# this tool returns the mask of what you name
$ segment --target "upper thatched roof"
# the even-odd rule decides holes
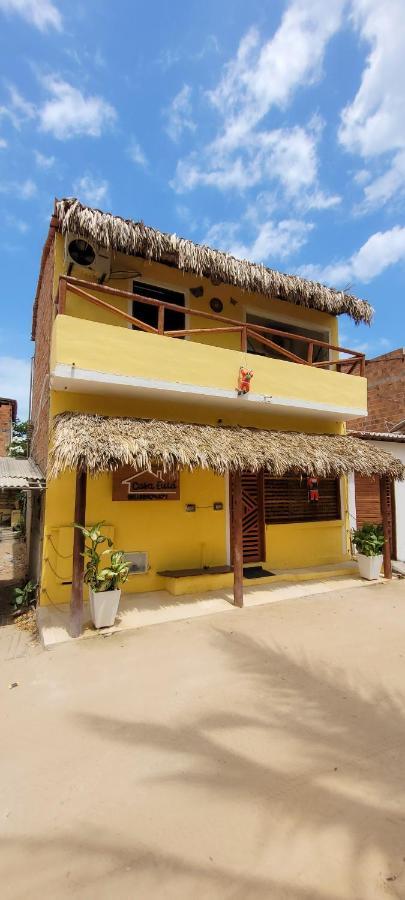
[[[320,477],[337,477],[355,471],[363,475],[386,475],[401,480],[405,479],[405,466],[391,454],[354,437],[326,434],[310,434],[291,432],[281,432],[235,426],[221,426],[117,417],[106,417],[90,414],[66,412],[54,417],[49,476],[56,477],[67,469],[73,469],[83,463],[91,475],[113,470],[122,465],[130,465],[139,471],[157,462],[166,471],[176,466],[192,469],[199,468],[210,469],[219,474],[241,470],[255,471],[265,469],[275,476],[282,476],[288,472],[297,472]]]
[[[357,323],[361,322],[370,323],[373,315],[373,309],[367,302],[345,292],[294,275],[284,274],[256,263],[238,259],[231,255],[179,237],[175,234],[163,233],[140,222],[129,220],[85,206],[74,198],[66,198],[55,202],[55,217],[62,233],[69,231],[93,241],[102,247],[176,267],[181,271],[213,279],[215,283],[224,283],[235,286],[245,291],[283,300],[293,304],[337,315],[346,313]]]

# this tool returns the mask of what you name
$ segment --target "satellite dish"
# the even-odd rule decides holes
[[[89,267],[94,263],[95,257],[95,251],[91,245],[85,240],[80,238],[76,238],[71,240],[68,246],[68,254],[75,263],[84,267]]]

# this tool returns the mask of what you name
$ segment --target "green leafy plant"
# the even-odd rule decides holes
[[[371,524],[365,523],[358,529],[352,531],[352,541],[358,552],[363,555],[369,557],[382,555],[385,542],[382,524]]]
[[[78,528],[82,533],[86,541],[83,556],[86,562],[84,576],[84,580],[95,592],[115,590],[128,579],[129,564],[125,559],[123,551],[112,550],[113,544],[112,540],[101,532],[102,527],[106,523],[102,521],[90,527],[86,528],[75,523],[74,527]],[[110,557],[107,565],[103,566],[104,557]],[[104,544],[108,545],[102,549]]]
[[[12,440],[7,450],[7,455],[16,458],[28,458],[29,442],[29,433],[30,425],[28,421],[21,421],[17,419],[13,426]]]
[[[37,585],[31,581],[28,581],[23,588],[14,587],[14,596],[11,602],[12,608],[16,611],[21,612],[27,610],[36,605],[36,597]]]

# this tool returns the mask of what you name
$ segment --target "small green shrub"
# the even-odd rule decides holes
[[[365,523],[358,529],[352,531],[352,540],[354,545],[359,553],[367,557],[381,555],[383,552],[385,541],[382,525],[378,524]]]
[[[21,612],[27,610],[36,605],[36,597],[37,585],[30,581],[29,580],[23,588],[16,587],[14,590],[14,596],[11,605],[14,610]]]

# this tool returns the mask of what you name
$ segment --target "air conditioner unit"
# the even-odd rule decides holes
[[[110,250],[97,247],[97,245],[89,240],[73,233],[67,233],[65,237],[65,265],[69,275],[74,265],[78,266],[94,272],[98,282],[102,283],[110,276],[111,268],[111,254]]]
[[[133,551],[124,553],[124,557],[125,561],[129,563],[129,575],[144,574],[148,572],[150,567],[148,560],[148,553],[144,551]]]

